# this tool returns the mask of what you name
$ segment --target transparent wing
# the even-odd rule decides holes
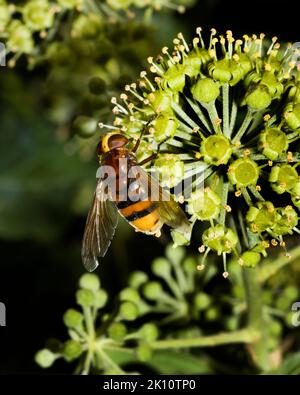
[[[161,187],[156,179],[152,177],[144,170],[139,166],[134,166],[133,171],[142,191],[147,191],[149,200],[156,201],[158,202],[158,208],[159,212],[162,222],[166,224],[172,228],[182,232],[187,235],[190,235],[191,225],[186,216],[184,212],[179,205],[172,197],[168,192]]]
[[[106,253],[113,237],[118,220],[118,212],[113,202],[109,201],[105,195],[103,182],[100,178],[98,182],[91,207],[88,214],[83,239],[81,252],[83,264],[88,271],[94,271],[98,265],[98,257],[103,257]]]

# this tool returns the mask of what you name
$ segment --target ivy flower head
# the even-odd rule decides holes
[[[300,122],[300,68],[297,62],[298,57],[297,48],[290,44],[280,44],[276,37],[268,38],[263,34],[250,36],[246,35],[236,40],[230,30],[224,35],[217,35],[216,29],[211,29],[210,36],[205,40],[199,27],[196,36],[189,45],[181,33],[173,40],[174,49],[164,47],[161,54],[154,58],[149,56],[150,72],[142,71],[138,81],[127,86],[119,101],[113,97],[115,119],[112,127],[137,140],[144,129],[139,155],[143,155],[143,148],[158,154],[154,165],[159,168],[160,177],[171,174],[171,186],[176,194],[176,183],[192,180],[179,200],[183,204],[193,224],[202,223],[194,232],[203,256],[202,268],[209,252],[214,252],[223,257],[225,278],[228,274],[226,268],[226,257],[230,254],[237,254],[240,265],[253,266],[253,255],[257,263],[262,255],[266,255],[269,247],[279,244],[285,249],[284,235],[300,233],[297,227],[300,204],[299,152]],[[177,245],[185,242],[174,231],[173,237]]]

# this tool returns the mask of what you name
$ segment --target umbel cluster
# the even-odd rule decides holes
[[[268,248],[279,244],[285,249],[284,236],[299,232],[297,227],[300,204],[300,178],[297,170],[300,159],[298,151],[300,131],[300,68],[297,63],[298,49],[292,44],[281,45],[275,37],[268,39],[264,34],[248,36],[244,35],[242,39],[235,39],[231,31],[218,36],[215,29],[211,29],[210,38],[205,40],[202,34],[202,29],[198,27],[196,36],[189,45],[180,32],[174,40],[174,48],[170,51],[166,46],[156,58],[149,57],[150,71],[141,71],[139,80],[125,87],[125,92],[120,95],[120,100],[112,98],[114,118],[113,124],[106,127],[120,130],[129,137],[138,139],[142,129],[146,127],[138,155],[140,159],[158,151],[154,165],[160,176],[162,185],[172,188],[189,176],[192,168],[194,178],[191,192],[188,197],[179,196],[192,223],[201,222],[200,230],[195,231],[204,258],[198,268],[203,268],[207,254],[211,251],[223,256],[224,276],[228,275],[226,268],[226,255],[234,252],[240,264],[253,267],[267,254]],[[175,244],[183,244],[188,241],[175,232],[173,236]]]

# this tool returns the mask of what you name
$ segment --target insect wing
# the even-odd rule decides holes
[[[81,254],[84,266],[89,271],[95,270],[98,265],[98,257],[103,257],[106,253],[113,237],[118,220],[118,213],[114,203],[107,199],[104,186],[103,180],[100,179],[97,184],[96,190],[91,207],[88,214],[83,238]]]
[[[141,190],[147,191],[149,201],[150,200],[158,202],[158,208],[160,216],[163,222],[172,228],[180,231],[186,234],[190,234],[191,226],[185,214],[177,202],[175,202],[171,195],[159,185],[158,181],[153,177],[146,173],[146,171],[139,166],[134,166],[135,177],[138,181]]]

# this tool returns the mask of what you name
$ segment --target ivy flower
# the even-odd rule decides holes
[[[117,129],[134,139],[138,139],[143,128],[140,156],[145,147],[152,147],[152,153],[156,153],[155,167],[160,167],[159,172],[171,174],[172,181],[169,186],[176,192],[176,184],[189,180],[189,188],[184,188],[179,200],[183,205],[193,224],[202,224],[194,233],[203,257],[200,267],[204,265],[209,251],[223,256],[224,274],[227,278],[226,261],[228,254],[236,254],[241,265],[254,266],[252,257],[257,264],[262,255],[266,256],[268,247],[280,244],[285,250],[285,235],[298,233],[298,211],[300,207],[299,148],[300,126],[300,70],[297,49],[291,44],[280,44],[276,37],[269,39],[263,34],[250,36],[245,35],[240,39],[235,39],[231,31],[218,36],[215,29],[211,29],[210,38],[204,39],[202,29],[198,27],[196,36],[189,45],[181,33],[173,40],[174,49],[164,47],[157,57],[149,57],[150,70],[141,72],[139,80],[127,86],[119,101],[113,97],[115,119],[111,128]],[[183,244],[188,241],[177,238],[175,231],[173,237],[176,244]]]

